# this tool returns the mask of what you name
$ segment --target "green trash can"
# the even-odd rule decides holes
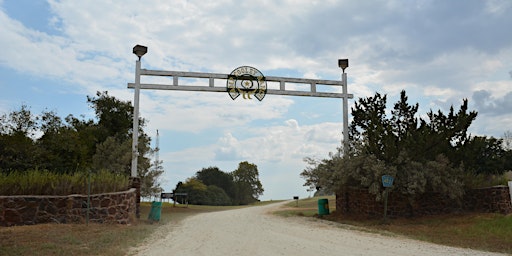
[[[152,221],[158,221],[160,220],[161,212],[162,202],[159,202],[153,201],[151,205],[151,209],[149,214],[148,219]]]
[[[329,213],[329,206],[328,199],[319,199],[318,202],[318,212],[319,216],[328,215]]]

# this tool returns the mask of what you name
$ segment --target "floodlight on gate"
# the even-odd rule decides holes
[[[139,59],[140,61],[141,57],[147,53],[147,47],[145,46],[139,45],[137,45],[133,47],[133,53],[140,58]]]
[[[338,65],[343,71],[344,73],[345,71],[345,69],[349,66],[349,62],[348,59],[339,59],[338,61]]]

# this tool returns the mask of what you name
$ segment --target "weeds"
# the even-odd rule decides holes
[[[87,194],[88,190],[88,181],[90,176],[91,186],[91,193],[95,194],[120,191],[127,189],[129,184],[128,176],[116,174],[103,170],[96,173],[82,172],[77,172],[70,174],[59,174],[42,170],[30,170],[32,171],[22,172],[16,171],[8,173],[0,173],[0,195],[59,195],[82,194]]]

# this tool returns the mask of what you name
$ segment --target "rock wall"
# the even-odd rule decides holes
[[[0,226],[29,225],[44,223],[85,223],[87,216],[87,195],[51,196],[0,196]],[[134,218],[136,209],[136,189],[133,188],[127,191],[101,194],[95,194],[90,196],[89,222],[108,223],[129,224]]]
[[[398,193],[389,193],[388,200],[388,210],[387,215],[393,217],[405,217],[431,215],[468,211],[473,212],[493,212],[505,214],[512,214],[512,205],[508,186],[498,186],[490,188],[467,190],[461,202],[457,202],[437,193],[427,193],[419,197],[411,204],[409,204],[408,198]],[[374,196],[368,193],[367,189],[355,188],[347,188],[336,193],[336,209],[342,214],[351,214],[369,217],[378,217],[383,216],[384,210],[384,201],[376,202]]]

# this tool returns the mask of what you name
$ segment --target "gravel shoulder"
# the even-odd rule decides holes
[[[159,228],[155,234],[144,245],[134,249],[129,255],[207,255],[211,256],[222,255],[292,255],[296,256],[317,255],[461,255],[504,255],[467,249],[450,247],[423,242],[400,237],[371,233],[348,229],[334,223],[308,218],[293,217],[286,218],[274,215],[270,213],[280,208],[284,203],[275,204],[216,212],[199,214],[188,218],[176,224],[170,223]]]

